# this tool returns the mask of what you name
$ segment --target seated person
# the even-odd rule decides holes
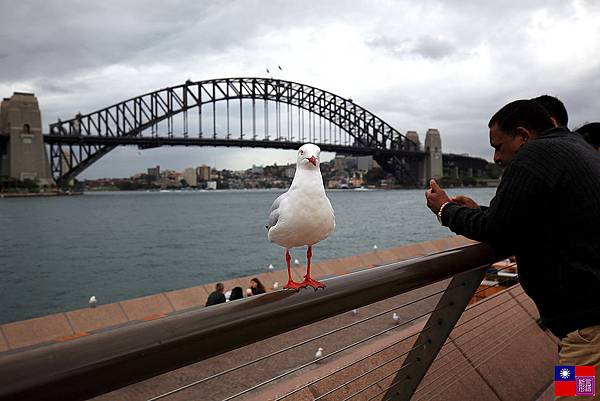
[[[264,286],[258,278],[252,278],[251,281],[251,285],[247,292],[247,296],[262,294],[262,293],[266,293],[266,290]]]
[[[243,299],[244,297],[242,287],[236,286],[231,291],[230,298],[229,296],[229,301],[233,301],[239,299]]]
[[[206,302],[206,306],[216,305],[217,304],[226,302],[226,299],[224,293],[224,287],[223,283],[218,283],[216,284],[215,289],[209,296]]]

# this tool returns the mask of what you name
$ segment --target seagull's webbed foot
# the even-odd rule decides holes
[[[303,286],[301,285],[304,283],[299,283],[294,281],[290,279],[283,287],[285,289],[292,289],[296,291],[297,292],[302,288],[303,288],[307,285]]]
[[[318,281],[307,275],[304,277],[304,281],[299,284],[304,288],[308,286],[312,287],[316,292],[319,288],[324,288],[327,286],[323,283]]]

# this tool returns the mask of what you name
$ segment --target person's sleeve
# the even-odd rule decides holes
[[[505,171],[495,197],[488,208],[471,209],[467,207],[462,207],[456,204],[449,204],[443,209],[442,218],[442,224],[448,227],[455,233],[477,241],[488,243],[507,252],[514,252],[511,242],[527,231],[527,224],[532,214],[538,213],[542,199],[548,192],[545,182],[519,163],[513,162]]]

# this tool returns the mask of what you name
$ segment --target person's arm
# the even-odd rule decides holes
[[[450,200],[453,203],[459,204],[457,205],[461,206],[465,206],[473,209],[477,209],[478,208],[484,211],[488,209],[490,207],[486,206],[483,206],[478,204],[472,199],[464,195],[457,195],[459,196],[451,197]]]
[[[450,203],[442,211],[442,224],[449,227],[453,232],[478,241],[489,243],[494,246],[505,248],[512,238],[522,235],[532,214],[537,213],[547,199],[542,199],[549,192],[545,182],[529,171],[517,162],[513,162],[506,170],[495,197],[491,202],[489,208],[483,208],[473,209]]]
[[[472,199],[464,195],[459,195],[450,198],[450,201],[459,205],[460,206],[465,206],[473,209],[480,208],[480,206]]]

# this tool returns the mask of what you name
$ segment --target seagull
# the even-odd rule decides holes
[[[333,209],[324,189],[319,160],[320,150],[318,146],[309,143],[301,146],[298,151],[296,172],[291,185],[287,192],[281,195],[273,202],[269,214],[269,221],[267,227],[269,240],[285,248],[285,255],[288,271],[288,282],[283,288],[298,290],[310,286],[315,289],[324,288],[324,284],[313,279],[310,275],[310,263],[312,255],[312,246],[328,237],[335,230],[335,218]],[[295,247],[299,247],[307,245],[307,271],[303,281],[300,283],[292,281],[290,265],[291,257],[288,249]]]
[[[315,354],[315,359],[321,358],[323,355],[323,348],[319,347],[316,353]]]
[[[269,264],[268,269],[269,270],[273,270],[274,268],[273,264]]]
[[[398,314],[394,312],[392,317],[395,323],[395,324],[399,324],[400,320],[400,316]]]
[[[97,304],[97,301],[95,296],[91,296],[89,300],[89,305],[91,308],[95,308]]]
[[[373,245],[373,249],[376,250],[378,249],[378,247],[375,243],[375,245]]]
[[[297,266],[301,265],[300,264],[300,263],[299,259],[295,259],[294,261],[294,265]]]
[[[351,311],[352,315],[357,315],[358,311],[357,309],[354,309]]]
[[[272,290],[277,290],[279,288],[279,284],[278,282],[274,282],[272,288],[274,289]]]

